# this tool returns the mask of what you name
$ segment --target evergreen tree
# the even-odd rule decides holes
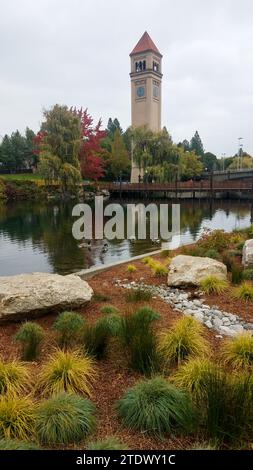
[[[113,118],[115,119],[113,121],[112,118],[109,118],[106,131],[109,138],[113,140],[114,136],[114,135],[117,129],[121,135],[123,132],[119,122],[117,118]]]
[[[205,155],[204,154],[204,149],[202,141],[199,135],[198,131],[196,131],[194,136],[192,138],[190,144],[190,151],[195,151],[196,155],[201,156]]]
[[[130,158],[123,139],[119,129],[116,129],[115,133],[114,134],[114,139],[112,143],[111,154],[109,162],[110,167],[112,174],[116,177],[118,176],[129,169],[130,165]]]

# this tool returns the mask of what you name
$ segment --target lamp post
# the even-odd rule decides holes
[[[241,169],[242,158],[243,150],[242,152],[243,146],[243,142],[242,144],[243,137],[239,137],[238,140],[238,163],[237,167],[238,165],[238,170]]]

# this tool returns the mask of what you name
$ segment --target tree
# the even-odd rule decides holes
[[[201,158],[202,164],[203,162],[204,169],[207,169],[207,171],[213,171],[219,169],[219,162],[216,156],[210,152],[206,152]]]
[[[81,129],[80,120],[65,106],[61,106],[57,104],[52,109],[44,111],[45,120],[42,124],[40,138],[41,140],[39,152],[40,161],[39,168],[40,173],[44,178],[47,183],[58,182],[64,194],[70,191],[75,191],[77,183],[79,183],[81,179],[80,167],[78,157],[81,141]]]
[[[253,159],[251,156],[247,155],[248,156],[237,157],[239,156],[234,157],[229,165],[227,169],[229,170],[244,169],[248,169],[253,168]]]
[[[205,155],[204,154],[204,149],[202,141],[199,135],[198,131],[196,131],[194,136],[192,138],[190,143],[190,147],[189,150],[191,151],[195,151],[196,155],[201,156]]]
[[[130,159],[124,141],[122,137],[119,129],[116,129],[116,130],[114,134],[114,139],[112,143],[112,148],[110,157],[109,162],[110,169],[115,178],[124,172],[127,171],[130,166]]]
[[[117,118],[116,117],[113,121],[112,118],[109,118],[106,131],[109,138],[113,140],[114,139],[114,135],[117,129],[121,135],[123,132],[119,122]]]
[[[202,173],[203,169],[203,165],[200,160],[198,156],[193,152],[183,152],[180,156],[179,166],[180,174],[182,179],[188,179],[193,178],[200,175]]]
[[[82,176],[85,178],[97,180],[103,177],[106,164],[107,155],[107,151],[102,147],[102,143],[106,136],[106,131],[101,129],[102,125],[101,118],[95,126],[93,124],[93,118],[88,113],[86,108],[83,112],[82,108],[78,110],[71,108],[72,115],[78,118],[81,126],[81,138],[82,136],[81,144],[78,155],[80,161]]]

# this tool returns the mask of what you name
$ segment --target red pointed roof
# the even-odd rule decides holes
[[[130,54],[130,56],[136,54],[146,51],[150,50],[162,56],[158,49],[151,38],[147,32],[146,30]]]

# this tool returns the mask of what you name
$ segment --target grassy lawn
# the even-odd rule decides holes
[[[5,180],[12,181],[42,181],[41,175],[35,174],[30,173],[32,174],[27,173],[29,174],[0,174],[0,178]]]

